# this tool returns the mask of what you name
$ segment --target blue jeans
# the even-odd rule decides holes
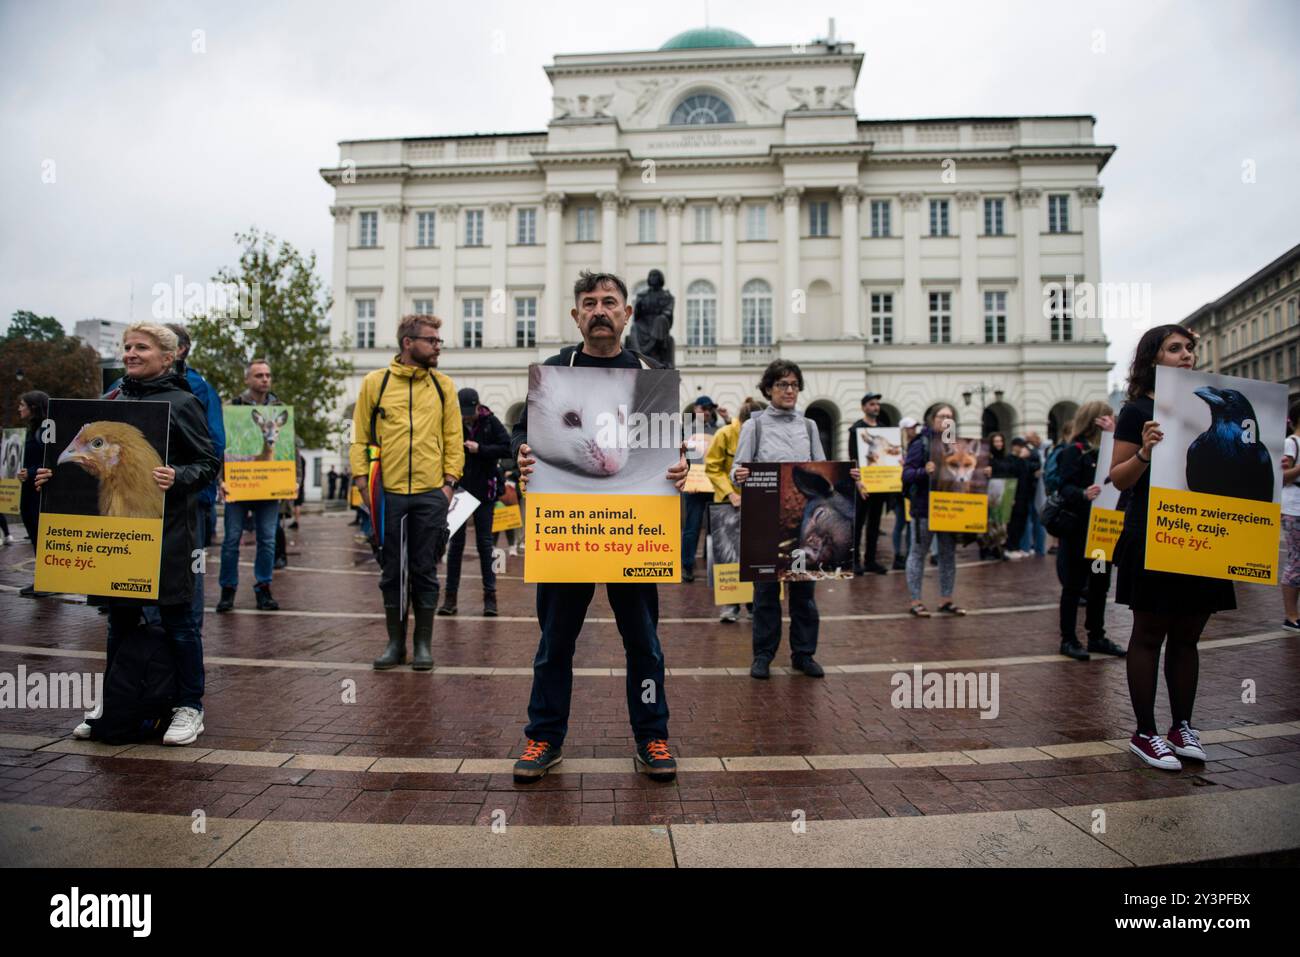
[[[690,493],[682,495],[685,505],[685,518],[683,526],[682,565],[684,571],[693,571],[703,518],[712,499],[711,493]]]
[[[224,588],[236,588],[238,583],[238,564],[240,540],[244,530],[247,512],[251,509],[256,533],[256,548],[254,566],[255,582],[260,585],[271,583],[275,551],[275,540],[279,502],[274,500],[263,501],[227,503],[225,510],[225,530],[221,552],[220,585]]]
[[[1018,547],[1022,551],[1028,552],[1032,551],[1041,556],[1046,555],[1046,533],[1038,509],[1031,504],[1028,519]]]
[[[145,624],[156,624],[163,628],[174,649],[177,684],[177,697],[174,707],[191,707],[201,712],[205,680],[201,637],[195,625],[190,604],[143,606],[137,603],[109,603],[106,673],[111,666],[120,642],[129,640],[141,625],[142,614]]]
[[[907,525],[904,499],[903,495],[895,495],[894,500],[894,513],[895,521],[892,536],[893,553],[896,559],[907,556],[910,536],[906,534]]]

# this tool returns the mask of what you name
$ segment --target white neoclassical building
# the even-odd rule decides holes
[[[689,30],[652,51],[558,55],[548,68],[555,113],[542,131],[341,142],[339,165],[320,172],[335,191],[332,336],[359,370],[346,401],[355,396],[361,374],[388,362],[400,316],[416,311],[438,314],[447,340],[440,366],[510,423],[526,398],[526,368],[577,337],[570,317],[573,281],[584,267],[616,271],[636,290],[652,267],[661,269],[676,300],[674,334],[685,405],[702,392],[733,409],[754,390],[762,368],[776,355],[799,362],[808,386],[800,402],[845,455],[846,433],[865,390],[879,391],[894,422],[941,399],[955,403],[966,432],[986,427],[1047,432],[1079,402],[1106,395],[1106,342],[1096,310],[1075,309],[1066,284],[1100,281],[1099,174],[1115,147],[1095,144],[1092,116],[859,119],[854,94],[863,57],[851,44],[832,40],[760,48],[732,30]]]

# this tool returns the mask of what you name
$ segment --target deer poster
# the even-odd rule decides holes
[[[227,501],[256,501],[295,498],[297,493],[296,456],[292,406],[276,405],[223,405],[223,412],[227,441],[225,453],[224,479]]]
[[[165,498],[151,472],[167,462],[170,407],[167,402],[50,399],[47,425],[43,428],[44,466],[54,473],[42,490],[36,558],[35,587],[40,591],[155,600],[158,595]]]

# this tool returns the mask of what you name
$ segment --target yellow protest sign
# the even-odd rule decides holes
[[[1123,529],[1124,521],[1124,512],[1120,510],[1098,508],[1094,506],[1090,511],[1089,525],[1084,553],[1087,558],[1094,558],[1099,550],[1105,561],[1113,561],[1113,549]]]
[[[703,463],[690,463],[686,481],[683,491],[689,493],[712,493],[714,489],[712,483],[708,477]]]
[[[1279,503],[1253,502],[1248,500],[1152,487],[1150,495],[1146,548],[1146,568],[1151,570],[1271,584],[1277,584],[1278,547],[1281,525],[1281,507]]]
[[[740,566],[738,562],[713,564],[714,594],[714,604],[719,605],[728,605],[753,602],[753,583],[740,580]]]
[[[929,495],[929,529],[933,532],[955,532],[978,533],[987,530],[988,502],[987,495],[952,492],[931,491]]]
[[[223,415],[227,438],[223,479],[226,486],[226,500],[233,502],[296,498],[297,482],[293,410],[290,406],[223,405]]]
[[[494,506],[492,532],[495,533],[520,528],[522,524],[520,505],[507,506],[499,502]]]
[[[361,491],[357,486],[353,485],[350,490],[349,503],[349,507],[354,508],[364,507],[364,504]]]
[[[163,519],[122,518],[42,513],[40,517],[36,559],[35,586],[38,591],[149,599],[158,598],[158,579],[163,532]]]
[[[858,466],[860,470],[860,485],[868,493],[902,492],[902,456],[901,429],[894,427],[859,427],[857,431]]]
[[[598,496],[575,494],[529,492],[527,499],[527,543],[524,579],[528,582],[617,582],[649,581],[677,582],[680,578],[680,504],[677,496],[642,495]]]
[[[0,514],[19,514],[20,510],[21,484],[17,476],[23,465],[26,430],[21,428],[3,430],[0,451]]]

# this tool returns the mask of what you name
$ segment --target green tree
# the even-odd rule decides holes
[[[55,398],[99,398],[104,388],[98,353],[75,336],[63,336],[53,341],[7,337],[0,341],[0,402],[0,419],[5,427],[17,427],[20,423],[17,406],[19,397],[25,392],[33,390],[43,391]]]
[[[29,310],[16,310],[13,316],[4,339],[10,341],[18,339],[43,342],[52,342],[65,338],[64,329],[56,318],[48,316],[39,316]]]
[[[301,255],[293,246],[255,228],[235,236],[243,251],[237,268],[222,268],[213,279],[222,284],[237,284],[242,296],[219,312],[188,319],[187,328],[194,342],[190,362],[209,381],[226,403],[244,391],[244,368],[252,358],[267,358],[272,365],[272,390],[283,403],[294,406],[296,434],[308,448],[329,448],[345,427],[334,411],[353,366],[337,356],[329,338],[328,311],[332,302],[316,272],[316,254]]]

